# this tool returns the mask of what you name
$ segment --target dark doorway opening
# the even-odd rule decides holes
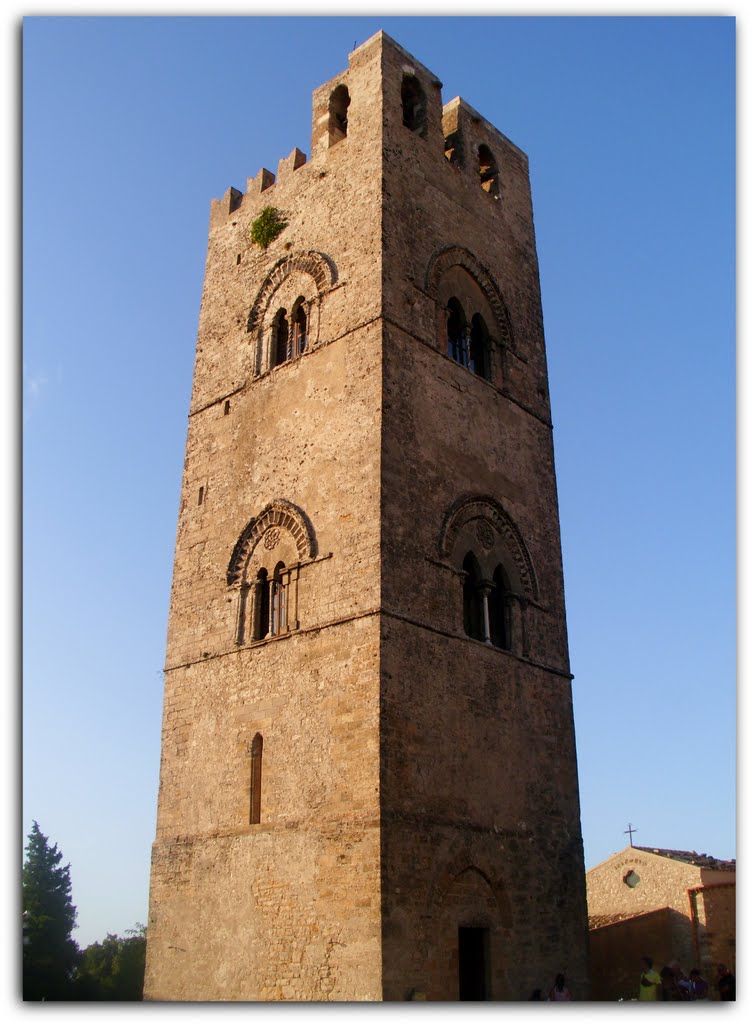
[[[464,1001],[482,1001],[488,998],[486,978],[487,970],[488,928],[459,927],[458,943],[459,959],[459,1000]]]

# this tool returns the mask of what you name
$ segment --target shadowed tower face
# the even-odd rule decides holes
[[[460,98],[442,106],[439,80],[382,32],[350,54],[348,69],[314,92],[311,159],[295,149],[274,175],[265,170],[212,205],[177,537],[168,634],[157,833],[153,849],[145,996],[157,1000],[518,1000],[562,971],[577,998],[587,995],[585,886],[548,386],[527,157]],[[252,227],[272,206],[281,228],[265,249],[252,242]]]

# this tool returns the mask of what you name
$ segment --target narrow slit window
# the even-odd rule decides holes
[[[251,746],[250,787],[250,805],[249,824],[258,824],[261,820],[261,794],[262,772],[263,737],[258,733],[254,736]]]
[[[198,504],[199,506],[203,504],[204,496],[204,486],[200,486],[198,494]]]
[[[225,416],[229,415],[231,406],[229,400],[227,400],[224,404],[224,414]]]

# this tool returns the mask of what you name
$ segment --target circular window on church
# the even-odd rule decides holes
[[[629,887],[633,889],[639,884],[641,880],[639,875],[633,870],[630,870],[624,877],[623,882]]]

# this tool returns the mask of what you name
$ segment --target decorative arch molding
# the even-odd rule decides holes
[[[439,286],[441,279],[447,271],[456,266],[462,267],[475,281],[486,297],[493,311],[500,341],[514,350],[515,346],[510,316],[500,291],[488,269],[468,250],[460,246],[449,246],[434,253],[429,261],[425,277],[425,291],[438,302]]]
[[[267,309],[274,293],[293,271],[299,271],[307,274],[313,278],[319,296],[337,282],[337,271],[334,263],[328,255],[312,250],[282,258],[276,263],[259,290],[250,310],[247,323],[247,332],[252,335],[257,335]]]
[[[457,500],[449,509],[442,524],[439,541],[439,552],[443,559],[450,559],[459,532],[471,521],[477,521],[480,537],[487,537],[482,543],[489,548],[493,543],[493,528],[500,534],[514,561],[520,582],[527,597],[536,601],[539,596],[538,584],[531,557],[520,532],[512,518],[497,500],[489,496],[466,496]]]
[[[473,854],[467,846],[462,845],[435,871],[426,895],[425,915],[428,920],[440,908],[454,884],[467,872],[472,872],[480,877],[487,885],[499,910],[500,920],[503,925],[510,925],[512,916],[510,900],[501,880],[491,866],[482,863],[483,859]]]
[[[262,537],[267,530],[274,528],[287,530],[291,535],[296,545],[299,561],[306,561],[315,557],[315,543],[313,530],[304,512],[293,504],[282,499],[275,499],[270,503],[255,517],[251,519],[242,532],[233,550],[227,570],[227,584],[232,585],[240,580],[245,566]]]

